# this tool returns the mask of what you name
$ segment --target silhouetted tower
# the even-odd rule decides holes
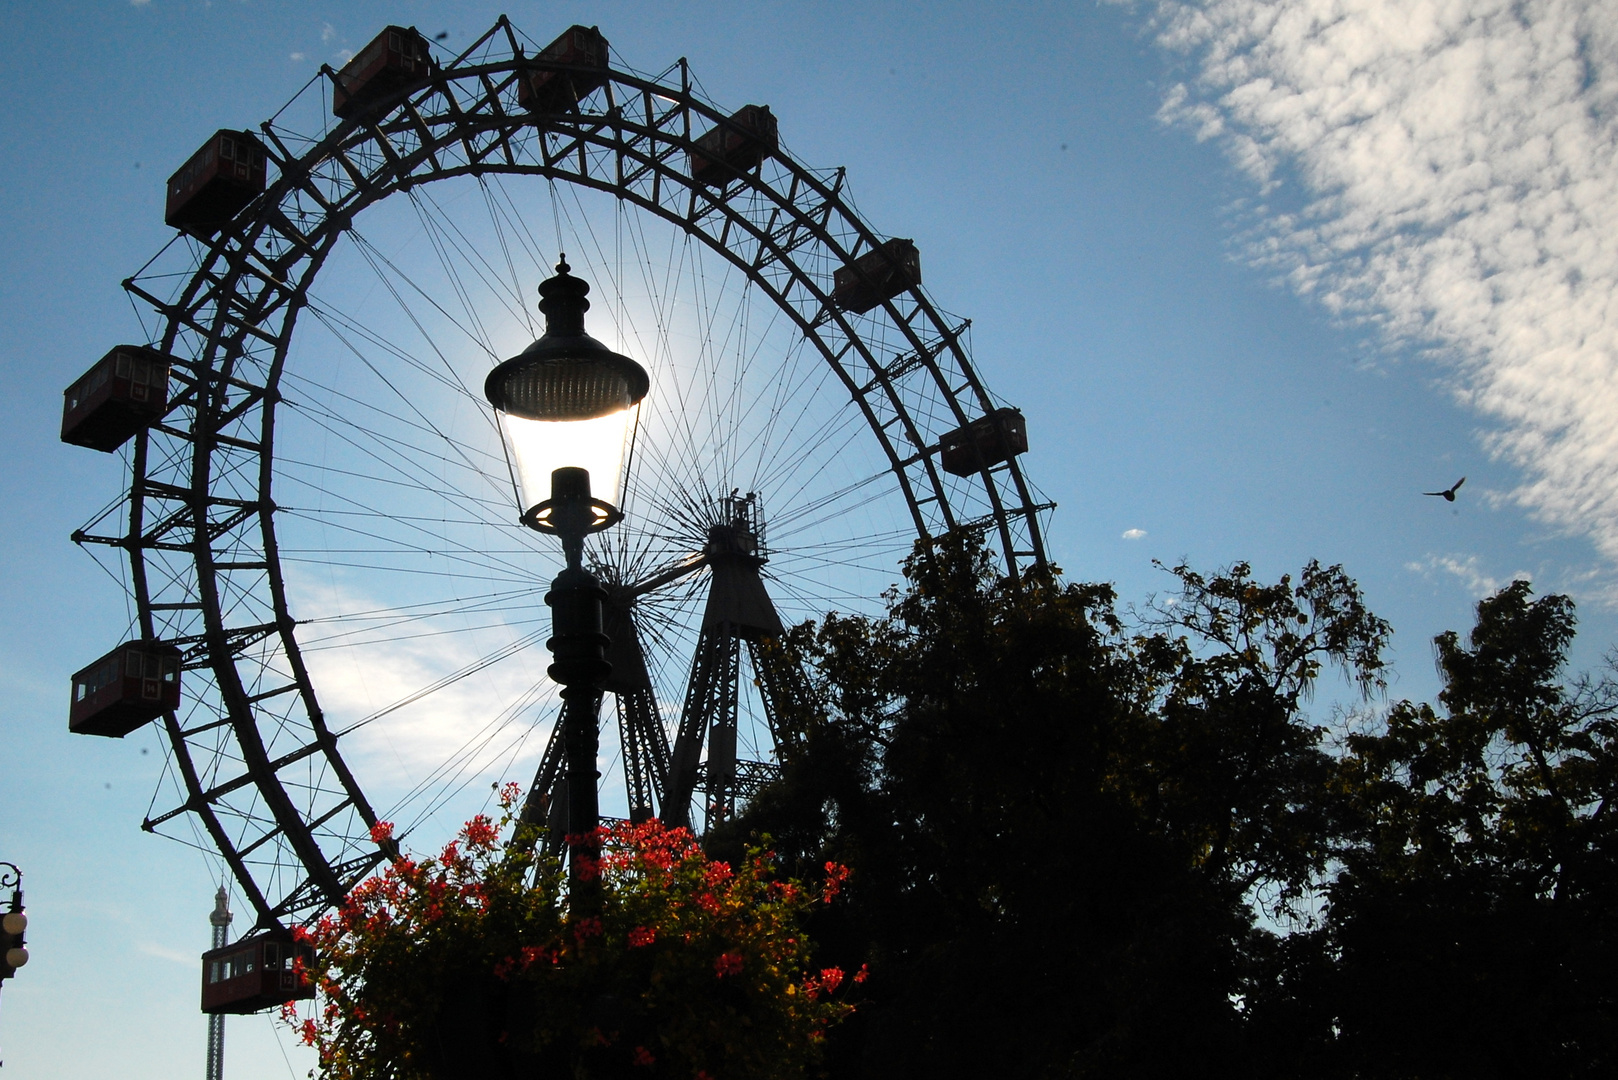
[[[773,743],[778,750],[788,737],[781,720],[790,703],[803,696],[802,672],[795,663],[769,648],[765,642],[782,638],[783,626],[760,575],[768,559],[757,495],[733,493],[717,501],[717,521],[709,528],[704,557],[710,572],[708,597],[681,718],[672,750],[664,818],[671,825],[691,827],[690,807],[693,796],[700,796],[707,829],[735,815],[738,798],[748,799],[779,772],[779,762],[749,760],[738,757],[738,709],[744,647],[749,656]]]
[[[711,502],[705,539],[699,551],[636,582],[607,581],[602,620],[611,672],[595,699],[567,702],[566,709],[580,708],[599,722],[603,696],[615,698],[631,821],[642,821],[658,813],[666,824],[693,828],[692,802],[698,802],[706,829],[727,819],[779,771],[778,753],[793,736],[781,720],[804,701],[806,690],[802,669],[770,642],[780,640],[784,628],[760,573],[769,560],[758,496],[734,491]],[[639,598],[706,568],[708,572],[706,607],[676,737],[670,747],[641,642]],[[542,757],[522,820],[550,826],[546,844],[557,852],[567,831],[567,794],[558,724]],[[768,744],[749,749],[768,758],[754,761],[738,755],[739,698],[745,673],[744,652],[765,714]]]
[[[222,1080],[223,1072],[224,1025],[225,1016],[219,1013],[209,1015],[207,1055],[207,1080]],[[228,927],[232,920],[226,889],[222,886],[217,890],[215,906],[210,916],[212,931],[211,949],[223,948],[228,942]]]

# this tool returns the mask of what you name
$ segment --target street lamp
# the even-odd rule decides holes
[[[0,916],[0,986],[28,962],[29,954],[25,944],[24,933],[28,924],[28,918],[23,906],[22,873],[16,865],[8,862],[0,862],[0,889],[10,888],[12,893],[10,901],[4,914]]]
[[[564,256],[554,276],[539,285],[547,332],[520,354],[496,366],[486,379],[485,394],[497,413],[518,496],[520,521],[532,530],[559,535],[567,562],[544,599],[553,612],[550,676],[561,685],[563,736],[567,773],[570,889],[576,906],[590,906],[579,886],[595,874],[580,869],[599,858],[594,833],[599,818],[596,791],[597,720],[594,705],[610,666],[604,658],[608,639],[602,631],[602,606],[606,593],[600,581],[581,565],[584,537],[623,520],[619,507],[592,492],[616,498],[628,426],[650,383],[645,370],[633,360],[611,350],[584,331],[590,284],[571,275]]]
[[[22,874],[18,867],[8,862],[0,862],[0,888],[11,888],[12,893],[8,908],[4,915],[0,915],[0,981],[11,977],[28,962],[29,954],[25,945],[24,932],[28,924],[28,918],[23,905]]]

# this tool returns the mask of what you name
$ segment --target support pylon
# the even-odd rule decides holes
[[[718,501],[719,523],[710,527],[704,558],[710,572],[708,598],[676,738],[672,750],[664,820],[673,825],[691,827],[691,800],[700,794],[706,831],[737,814],[739,800],[750,799],[762,785],[779,776],[779,760],[752,761],[738,758],[738,714],[744,645],[751,662],[777,756],[789,736],[780,721],[804,695],[802,670],[766,643],[782,639],[783,626],[760,574],[768,560],[757,496],[734,493]]]

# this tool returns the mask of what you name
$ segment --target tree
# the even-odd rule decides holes
[[[815,914],[809,928],[828,958],[869,958],[868,1002],[829,1040],[832,1075],[1422,1077],[1611,1075],[1618,1060],[1618,984],[1614,978],[1618,851],[1610,805],[1618,778],[1618,682],[1563,677],[1575,626],[1573,602],[1516,583],[1482,603],[1468,642],[1449,632],[1435,642],[1445,686],[1437,707],[1403,701],[1358,713],[1352,730],[1311,720],[1306,709],[1321,677],[1335,667],[1372,703],[1383,690],[1389,630],[1341,568],[1316,564],[1266,585],[1243,563],[1211,576],[1173,566],[1176,591],[1126,628],[1109,588],[1036,575],[1015,583],[996,578],[980,545],[956,538],[915,553],[883,619],[831,618],[795,629],[782,645],[810,667],[815,691],[790,728],[783,774],[716,845],[737,847],[753,829],[769,831],[802,873],[831,857],[852,867],[847,906]]]
[[[1384,728],[1352,737],[1340,769],[1340,789],[1352,803],[1354,832],[1330,891],[1331,915],[1327,937],[1333,962],[1322,995],[1340,1033],[1335,1049],[1344,1072],[1397,1076],[1611,1076],[1618,1067],[1618,836],[1610,807],[1618,788],[1618,686],[1610,677],[1562,683],[1566,652],[1576,630],[1574,606],[1564,595],[1531,600],[1531,587],[1519,580],[1481,603],[1468,645],[1450,631],[1434,641],[1444,685],[1439,708],[1402,701],[1390,710]]]
[[[814,705],[795,721],[798,737],[778,785],[760,795],[736,830],[766,829],[802,867],[831,856],[853,868],[848,910],[810,924],[830,954],[869,954],[875,974],[862,1014],[833,1041],[838,1075],[1143,1075],[1237,1071],[1244,1060],[1244,1018],[1237,1006],[1267,934],[1256,927],[1249,895],[1264,882],[1296,897],[1330,857],[1319,798],[1332,766],[1298,709],[1325,663],[1340,664],[1364,685],[1375,686],[1387,633],[1340,569],[1309,566],[1298,583],[1258,586],[1244,565],[1209,580],[1178,566],[1179,602],[1160,608],[1147,633],[1125,635],[1110,587],[1063,584],[1051,573],[1013,583],[995,579],[981,544],[955,538],[917,553],[905,564],[909,586],[882,620],[832,617],[792,632],[786,644],[815,671]]]

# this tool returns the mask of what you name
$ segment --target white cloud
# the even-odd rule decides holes
[[[178,964],[190,968],[196,967],[198,963],[198,954],[185,952],[149,942],[139,942],[136,947],[140,953]]]
[[[1145,530],[1137,528],[1131,528],[1121,533],[1121,538],[1128,540],[1135,540],[1143,538],[1148,534]]]
[[[130,0],[131,6],[140,7],[146,6],[151,0]]]
[[[302,61],[305,57],[304,52],[294,52],[290,54],[289,59],[294,62]]]
[[[1424,561],[1405,563],[1406,569],[1430,579],[1439,574],[1446,574],[1459,580],[1468,593],[1480,598],[1494,594],[1510,580],[1530,580],[1530,575],[1525,571],[1515,571],[1505,582],[1488,574],[1482,569],[1478,555],[1438,555],[1430,554]]]
[[[1609,562],[1618,562],[1618,355],[1618,0],[1212,0],[1200,5],[1163,0],[1154,23],[1161,45],[1190,57],[1195,75],[1167,92],[1161,115],[1221,144],[1259,190],[1248,254],[1342,318],[1378,324],[1394,341],[1435,345],[1448,362],[1456,396],[1494,421],[1485,448],[1521,466],[1527,479],[1510,497],[1541,521],[1591,539]],[[1285,212],[1261,201],[1296,183],[1299,209]]]
[[[558,708],[555,690],[546,676],[545,615],[531,613],[527,622],[509,625],[490,612],[464,616],[453,612],[393,629],[386,621],[374,627],[362,619],[320,623],[319,616],[342,612],[368,612],[388,607],[389,600],[356,584],[294,570],[287,577],[290,605],[306,622],[299,635],[326,720],[337,732],[374,717],[342,740],[343,751],[379,814],[407,824],[430,801],[416,797],[405,809],[398,802],[424,782],[432,799],[454,787],[481,794],[491,781],[529,782]],[[525,640],[527,644],[484,668],[479,665]]]
[[[328,23],[323,25],[321,33],[321,39],[323,43],[328,43],[336,37],[336,32],[334,27]]]

